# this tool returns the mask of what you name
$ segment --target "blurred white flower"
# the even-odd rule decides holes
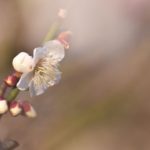
[[[33,58],[26,53],[23,53],[25,52],[19,54],[14,58],[13,63],[14,69],[16,69],[18,71],[22,71],[23,74],[22,75],[18,83],[17,84],[18,89],[22,90],[26,90],[29,89],[31,97],[32,96],[34,96],[38,95],[43,94],[45,90],[49,87],[54,85],[59,81],[61,77],[61,73],[58,69],[58,65],[60,61],[64,58],[64,46],[57,40],[52,40],[54,41],[50,41],[44,44],[43,47],[35,48],[33,54]]]

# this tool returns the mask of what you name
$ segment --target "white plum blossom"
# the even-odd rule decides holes
[[[44,93],[47,88],[54,85],[59,81],[61,77],[61,73],[58,68],[59,62],[63,59],[65,54],[64,51],[64,47],[62,43],[57,40],[51,40],[53,41],[49,41],[46,43],[41,47],[35,48],[33,52],[33,57],[28,54],[24,52],[19,53],[14,59],[13,62],[13,66],[15,70],[22,73],[22,75],[20,79],[17,84],[17,88],[21,90],[25,90],[29,89],[30,95],[33,96],[40,95]]]

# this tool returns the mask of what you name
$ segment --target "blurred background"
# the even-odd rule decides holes
[[[150,52],[150,0],[61,0],[0,0],[0,75],[1,79],[11,72],[12,67],[11,62],[14,56],[19,52],[26,51],[32,54],[33,48],[40,46],[42,41],[50,26],[56,19],[59,8],[64,8],[68,10],[68,15],[61,29],[70,29],[73,33],[70,50],[66,51],[66,56],[63,62],[61,63],[62,79],[60,83],[47,91],[45,94],[35,98],[30,98],[28,93],[21,93],[18,98],[31,101],[37,110],[38,116],[36,119],[31,119],[21,116],[14,118],[8,114],[1,119],[0,128],[0,140],[11,138],[16,140],[21,144],[16,150],[121,150],[150,150]]]

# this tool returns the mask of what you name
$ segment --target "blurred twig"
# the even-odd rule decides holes
[[[43,41],[44,44],[45,42],[51,40],[55,38],[56,34],[57,33],[59,28],[60,28],[61,22],[59,21],[57,21],[53,23],[48,32]]]

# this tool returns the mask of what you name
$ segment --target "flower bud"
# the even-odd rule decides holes
[[[18,101],[14,101],[10,103],[10,113],[14,116],[16,116],[20,114],[22,110],[21,106],[20,108],[20,103]]]
[[[9,75],[8,78],[7,76],[5,80],[4,80],[7,85],[11,87],[17,86],[16,85],[18,81],[18,78],[17,77],[13,75]]]
[[[69,49],[69,40],[71,36],[72,32],[70,31],[65,31],[67,32],[63,32],[59,34],[57,40],[61,42],[61,43],[64,47],[65,49]]]
[[[12,74],[19,79],[21,77],[22,73],[16,71]]]
[[[3,114],[7,112],[8,110],[8,105],[6,100],[2,99],[0,101],[0,114]]]
[[[22,103],[22,107],[26,116],[30,118],[34,118],[38,115],[37,114],[35,110],[29,102],[25,101]]]
[[[15,58],[14,58],[12,63],[15,70],[22,73],[27,73],[33,70],[33,58],[31,56],[24,52],[19,53]]]
[[[58,17],[60,17],[62,19],[66,18],[67,12],[65,9],[60,9],[58,12]]]

